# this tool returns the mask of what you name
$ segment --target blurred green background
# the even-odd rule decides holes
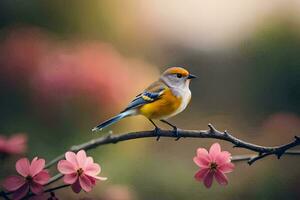
[[[281,1],[239,0],[220,1],[216,0],[187,1],[173,0],[160,1],[134,0],[121,1],[115,0],[93,0],[80,1],[50,0],[46,1],[32,0],[0,0],[0,134],[9,135],[18,132],[25,132],[28,136],[28,157],[39,156],[49,160],[66,151],[71,145],[78,144],[100,136],[110,130],[116,133],[121,133],[152,128],[148,121],[142,117],[128,118],[101,133],[94,134],[90,131],[96,124],[120,111],[137,94],[146,86],[158,77],[160,72],[169,66],[183,66],[200,77],[191,84],[193,96],[191,103],[184,113],[174,117],[171,121],[181,128],[190,129],[206,129],[208,123],[213,123],[218,129],[231,131],[235,136],[251,142],[263,145],[277,145],[289,142],[300,131],[300,2],[296,0]],[[102,167],[101,175],[109,177],[108,181],[98,184],[92,193],[78,195],[74,195],[70,189],[61,190],[56,194],[63,199],[77,199],[81,198],[109,200],[172,200],[209,198],[218,199],[300,199],[300,161],[298,157],[284,157],[279,161],[273,157],[269,157],[256,163],[251,167],[244,163],[238,163],[234,172],[229,175],[230,183],[226,188],[215,183],[211,189],[205,189],[202,183],[196,182],[193,177],[197,169],[192,160],[197,147],[208,147],[216,140],[204,139],[182,139],[176,142],[171,139],[162,138],[158,143],[154,138],[124,142],[119,144],[104,146],[89,152]],[[244,150],[232,149],[230,144],[220,142],[223,148],[235,155],[249,152]],[[1,177],[10,173],[14,173],[12,167],[1,172]],[[6,160],[5,166],[12,166],[16,159]]]

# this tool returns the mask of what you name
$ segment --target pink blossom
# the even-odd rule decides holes
[[[39,159],[36,157],[32,160],[31,164],[27,158],[23,158],[17,161],[16,164],[16,171],[22,176],[11,176],[5,179],[3,183],[3,187],[8,190],[8,191],[13,192],[13,199],[18,200],[23,198],[30,191],[35,194],[38,195],[42,193],[43,191],[43,185],[46,184],[50,177],[49,173],[45,170],[43,169],[45,166],[45,160],[43,159]]]
[[[66,160],[60,160],[57,166],[59,172],[65,175],[63,179],[66,184],[71,184],[72,189],[75,193],[79,193],[82,189],[87,192],[91,191],[93,186],[96,185],[96,181],[99,180],[105,181],[108,178],[96,176],[101,172],[101,170],[100,166],[96,163],[95,164],[92,157],[88,157],[86,156],[86,152],[84,150],[80,150],[76,155],[74,152],[67,152],[65,155]]]
[[[0,153],[11,154],[21,154],[25,152],[26,150],[27,144],[26,146],[27,140],[27,138],[25,134],[18,134],[14,135],[9,138],[3,137],[5,136],[0,135]]]
[[[200,169],[195,175],[195,179],[199,181],[203,181],[204,185],[208,188],[210,188],[212,184],[213,180],[213,176],[215,178],[219,184],[223,185],[227,185],[228,184],[228,180],[226,175],[224,174],[232,172],[234,168],[234,164],[232,163],[231,162],[231,155],[229,152],[225,151],[221,151],[221,148],[219,143],[214,143],[210,148],[209,153],[206,149],[202,148],[198,148],[197,151],[197,156],[194,157],[193,160],[200,168]]]

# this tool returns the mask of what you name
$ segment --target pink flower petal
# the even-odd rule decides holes
[[[222,151],[224,152],[220,152],[215,158],[215,162],[219,165],[222,165],[226,163],[230,162],[231,156],[232,155],[228,152],[226,151]]]
[[[96,180],[98,180],[94,178],[87,175],[87,176],[90,180],[93,187],[94,186],[96,185]]]
[[[25,179],[23,177],[17,176],[11,176],[7,178],[6,178],[3,183],[3,187],[7,190],[10,191],[14,191],[18,189],[23,185],[25,184]]]
[[[37,174],[42,171],[45,166],[45,160],[43,159],[39,159],[36,157],[32,160],[30,168],[30,175],[33,177]]]
[[[101,169],[99,165],[97,163],[93,163],[88,165],[85,167],[84,173],[91,176],[94,176],[100,173]]]
[[[39,184],[43,185],[47,183],[49,181],[50,177],[50,176],[47,170],[42,170],[40,173],[36,174],[37,175],[33,177],[33,181]]]
[[[84,168],[85,166],[85,165],[87,158],[86,154],[84,150],[80,150],[77,154],[77,160],[79,168]]]
[[[211,161],[209,154],[207,150],[203,148],[198,148],[197,151],[197,156],[200,160],[201,158],[202,165],[209,165]]]
[[[71,185],[72,190],[76,193],[79,193],[81,191],[81,187],[79,182],[79,178],[75,183]]]
[[[57,165],[58,171],[63,174],[71,174],[75,172],[76,172],[75,166],[69,161],[67,160],[60,160]]]
[[[204,148],[198,148],[197,151],[197,156],[208,156],[208,151]]]
[[[92,157],[87,157],[85,164],[85,165],[83,168],[85,172],[85,168],[90,165],[94,163],[94,161]]]
[[[15,135],[14,135],[10,138],[7,140],[6,147],[6,151],[9,153],[13,154],[17,154],[24,153],[26,149],[27,136],[24,134],[17,134]]]
[[[92,183],[90,179],[85,175],[84,174],[79,177],[79,182],[82,189],[86,192],[90,192],[92,189]]]
[[[27,184],[25,184],[13,193],[12,198],[12,199],[16,200],[20,200],[21,199],[25,196],[26,196],[29,191],[29,184],[25,183]]]
[[[30,189],[32,193],[37,194],[41,194],[43,191],[43,186],[37,183],[33,182],[31,182],[30,185]]]
[[[16,169],[18,173],[24,177],[27,177],[30,173],[30,164],[28,159],[26,158],[23,158],[19,159],[16,163]]]
[[[212,171],[210,171],[205,177],[203,181],[205,186],[207,187],[205,188],[210,188],[211,186],[212,185],[214,172]]]
[[[211,170],[207,169],[202,169],[198,171],[195,175],[196,176],[194,176],[197,181],[203,181],[209,172]]]
[[[78,178],[77,173],[72,173],[74,174],[66,174],[63,178],[64,183],[68,184],[72,184],[76,182]]]
[[[209,154],[211,158],[211,161],[215,161],[216,156],[221,152],[221,148],[219,143],[215,143],[210,147]]]
[[[70,162],[74,167],[75,168],[77,169],[78,167],[79,169],[76,155],[74,152],[72,152],[69,151],[65,153],[65,156],[66,160]]]
[[[225,174],[218,170],[217,170],[214,175],[215,175],[215,177],[218,183],[222,185],[227,185],[228,184],[228,180]]]
[[[93,176],[89,176],[91,177],[98,180],[104,181],[108,179],[107,177]]]
[[[194,157],[193,159],[194,163],[200,167],[201,168],[208,168],[210,163],[207,159],[204,158],[204,159],[201,157]]]
[[[232,163],[226,163],[218,167],[218,171],[219,170],[224,173],[228,173],[233,171],[234,167],[234,164]]]

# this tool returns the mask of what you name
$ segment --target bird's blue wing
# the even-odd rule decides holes
[[[127,111],[128,110],[133,109],[145,104],[153,102],[160,98],[163,93],[166,86],[160,82],[155,82],[155,83],[151,85],[142,93],[136,96],[136,97],[126,108],[123,112]]]

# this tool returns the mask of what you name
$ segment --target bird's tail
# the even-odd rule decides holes
[[[121,120],[122,119],[131,115],[134,113],[132,110],[127,110],[129,111],[122,112],[119,114],[105,121],[92,129],[92,131],[100,131],[104,128],[109,126]]]

